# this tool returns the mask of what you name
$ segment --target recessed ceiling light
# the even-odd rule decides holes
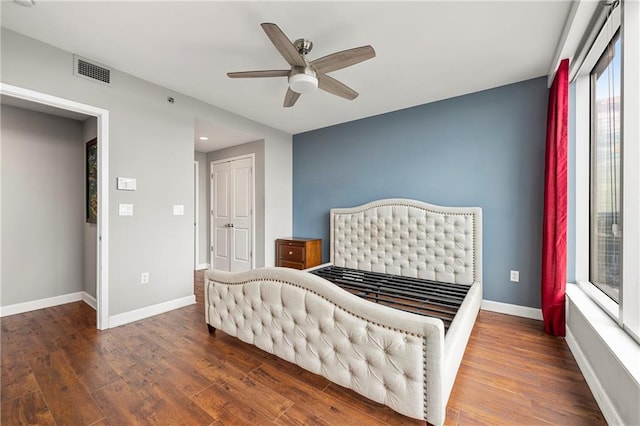
[[[208,137],[204,136],[200,136],[199,139],[199,140],[203,140],[204,141],[208,140]]]

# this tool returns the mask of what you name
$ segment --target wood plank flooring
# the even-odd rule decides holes
[[[400,415],[384,407],[218,331],[211,337],[204,322],[202,271],[195,274],[197,304],[100,333],[95,328],[95,311],[79,302],[1,318],[1,425],[119,425],[138,424],[183,425],[262,424],[303,425],[425,424]],[[482,311],[471,336],[447,409],[446,425],[597,425],[606,424],[564,340],[545,335],[537,321]]]

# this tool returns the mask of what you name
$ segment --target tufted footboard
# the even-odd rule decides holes
[[[209,325],[343,386],[353,390],[404,415],[438,425],[444,422],[446,403],[471,327],[453,323],[445,341],[443,323],[439,320],[396,310],[364,300],[317,276],[305,272],[283,268],[263,268],[241,273],[230,273],[219,271],[207,271],[205,282],[205,317]],[[460,354],[451,357],[458,362],[453,369],[453,378],[449,377],[451,368],[445,356],[446,347],[456,348],[461,345],[450,334],[465,329]],[[466,301],[461,308],[470,312],[472,327],[479,303]],[[479,288],[469,292],[473,299],[481,293]]]

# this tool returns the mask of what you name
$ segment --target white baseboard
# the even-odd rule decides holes
[[[501,313],[527,318],[538,320],[543,320],[541,309],[534,308],[487,300],[482,300],[481,309],[489,311]]]
[[[95,310],[97,310],[97,299],[86,292],[82,292],[82,299],[84,302]]]
[[[28,312],[36,310],[79,301],[83,300],[83,292],[76,292],[63,295],[20,303],[0,307],[0,317],[3,317]]]
[[[195,295],[192,295],[180,298],[127,312],[110,316],[109,321],[109,328],[113,328],[150,317],[176,309],[196,303]]]
[[[209,269],[209,263],[201,263],[203,264],[199,264],[196,269],[197,270]]]
[[[568,325],[566,326],[566,335],[565,339],[589,387],[600,409],[608,424],[613,425],[620,425],[624,424],[618,413],[599,380],[591,365],[579,346]]]

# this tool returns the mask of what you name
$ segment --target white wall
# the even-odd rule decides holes
[[[265,152],[265,194],[269,194],[265,199],[265,266],[275,266],[275,240],[281,238],[292,235],[292,217],[293,189],[292,182],[293,166],[292,161],[287,162],[286,159],[291,159],[293,155],[291,144],[284,140],[273,141]]]
[[[126,74],[113,70],[111,87],[75,77],[72,72],[73,56],[71,52],[61,50],[3,28],[1,40],[1,82],[109,110],[109,177],[109,233],[109,312],[111,316],[187,297],[193,294],[193,163],[194,119],[204,117],[211,123],[244,130],[248,133],[264,135],[266,167],[275,169],[265,173],[265,233],[269,234],[264,243],[268,262],[273,264],[273,239],[278,235],[290,234],[292,229],[291,194],[292,141],[290,135]],[[118,176],[137,178],[138,189],[134,192],[117,191],[114,184]],[[134,204],[134,217],[118,217],[118,203]],[[184,204],[185,216],[172,216],[173,204]],[[150,272],[150,284],[140,285],[141,272]],[[167,96],[175,97],[175,104],[167,103]]]
[[[84,205],[84,146],[82,142],[82,124],[78,121],[3,105],[1,109],[2,121],[1,131],[2,145],[1,159],[2,237],[2,306],[76,293],[84,289],[83,229],[85,220]]]

